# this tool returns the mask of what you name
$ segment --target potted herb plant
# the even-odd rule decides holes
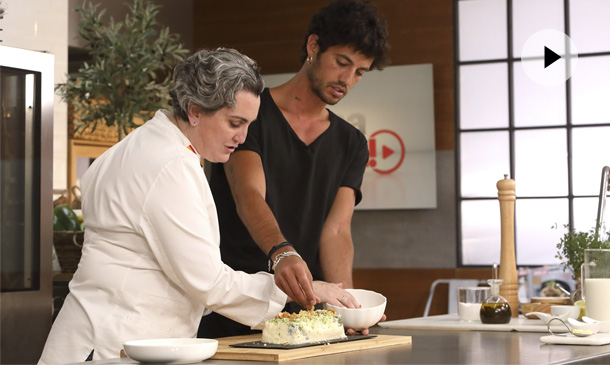
[[[107,26],[103,21],[105,10],[98,10],[99,5],[86,2],[76,10],[82,16],[79,25],[79,34],[84,40],[91,57],[90,62],[85,62],[76,75],[69,76],[67,82],[56,85],[56,90],[63,100],[71,103],[78,118],[74,132],[82,132],[89,129],[92,134],[100,122],[109,127],[117,126],[119,140],[132,129],[139,125],[133,121],[137,118],[147,120],[152,112],[167,105],[171,78],[171,70],[188,52],[179,41],[179,35],[170,33],[169,28],[160,26],[156,20],[159,7],[147,0],[134,0],[122,23],[111,18]]]

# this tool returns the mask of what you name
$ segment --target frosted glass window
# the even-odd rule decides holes
[[[570,7],[570,21],[571,37],[574,41],[580,53],[606,52],[610,50],[610,1],[606,0],[575,0],[569,1]]]
[[[516,240],[516,259],[518,265],[543,265],[560,264],[559,260],[554,257],[557,251],[556,246],[564,232],[563,224],[568,222],[568,199],[520,199],[516,201],[515,210]]]
[[[508,85],[507,66],[505,63],[491,64],[460,66],[460,127],[464,129],[508,127]]]
[[[513,66],[514,92],[514,127],[550,126],[566,124],[566,108],[565,85],[546,86],[535,82],[526,75],[520,62],[515,62]],[[523,61],[526,62],[535,62],[533,61]]]
[[[542,130],[524,130],[515,132],[515,176],[517,196],[560,196],[568,194],[567,157],[566,129],[544,129]]]
[[[497,197],[497,190],[496,185],[497,181],[503,178],[504,174],[509,174],[510,170],[509,163],[509,147],[508,132],[505,131],[501,132],[480,132],[462,133],[460,136],[461,158],[460,162],[461,166],[461,196],[466,197]]]
[[[517,58],[521,57],[521,50],[524,44],[529,37],[540,30],[549,29],[564,31],[564,25],[563,0],[513,0],[512,4],[513,22],[513,56]]]
[[[458,5],[459,17],[459,59],[463,61],[496,59],[502,59],[507,57],[507,49],[506,0],[478,0],[476,1],[459,1]]]
[[[462,237],[462,262],[466,265],[488,265],[494,262],[500,262],[500,248],[501,242],[499,201],[496,199],[492,200],[462,201],[461,205],[462,221],[461,219]]]
[[[596,127],[592,128],[584,127],[582,128],[574,128],[572,133],[573,139],[572,167],[573,171],[573,191],[575,195],[599,195],[602,169],[605,166],[610,166],[610,127]]]
[[[600,56],[598,57],[580,57],[577,71],[572,76],[572,120],[573,124],[589,124],[610,123],[610,56]]]
[[[598,198],[575,198],[573,202],[574,220],[574,229],[578,231],[588,232],[595,228],[596,224],[598,204],[599,200]],[[604,216],[606,222],[610,222],[609,212],[607,208]],[[565,234],[566,230],[563,226],[568,223],[567,221],[560,225]],[[610,226],[609,224],[605,224],[606,227]],[[607,207],[609,202],[607,200]]]

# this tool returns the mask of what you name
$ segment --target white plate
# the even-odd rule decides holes
[[[161,363],[182,364],[200,362],[213,356],[217,349],[218,341],[213,339],[193,338],[170,338],[166,339],[152,339],[128,341],[123,344],[125,352],[129,358],[140,362],[149,363]]]

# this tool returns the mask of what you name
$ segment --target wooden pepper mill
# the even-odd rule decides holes
[[[504,179],[497,181],[498,194],[498,198],[500,206],[501,226],[501,250],[499,279],[503,279],[503,283],[500,288],[500,295],[504,297],[510,304],[512,317],[518,317],[519,312],[518,289],[518,279],[516,267],[514,231],[514,207],[516,198],[515,193],[515,181],[511,179],[505,174]]]

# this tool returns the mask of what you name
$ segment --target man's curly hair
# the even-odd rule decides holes
[[[303,54],[300,61],[304,63],[307,56],[307,40],[312,33],[318,36],[319,53],[325,52],[329,47],[339,45],[349,45],[366,56],[374,59],[370,69],[382,69],[390,63],[387,54],[390,48],[388,41],[387,23],[377,15],[377,6],[371,2],[358,0],[336,0],[313,16],[302,48]]]

